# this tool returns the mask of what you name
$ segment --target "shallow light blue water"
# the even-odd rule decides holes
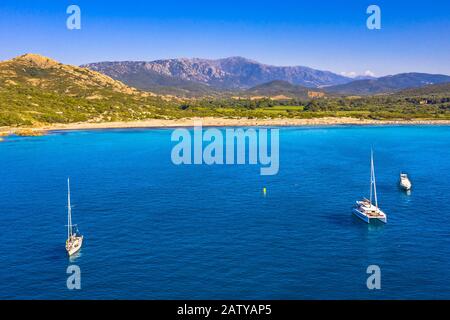
[[[259,176],[259,166],[174,166],[170,156],[172,145],[169,129],[60,132],[38,138],[10,138],[0,144],[0,298],[100,299],[113,298],[138,299],[176,298],[188,299],[205,298],[285,299],[450,298],[450,127],[370,127],[284,128],[280,130],[280,170],[278,175],[270,177]],[[370,172],[369,159],[371,145],[374,149],[380,206],[388,214],[389,224],[366,225],[351,214],[353,202],[368,193]],[[64,246],[66,234],[66,177],[71,176],[72,186],[73,218],[86,238],[80,255],[71,261],[67,258]],[[71,291],[66,288],[66,267],[76,263],[81,269],[81,291]],[[381,291],[369,291],[366,286],[366,268],[373,263],[381,268]],[[413,183],[413,191],[409,196],[398,189],[398,176],[401,169],[409,173]],[[262,187],[267,187],[267,197],[262,196]]]

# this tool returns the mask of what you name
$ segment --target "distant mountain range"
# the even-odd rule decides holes
[[[135,62],[131,61],[119,62],[102,62],[83,65],[88,68],[105,74],[113,78],[140,89],[149,90],[163,86],[197,89],[202,90],[197,85],[203,85],[213,89],[226,90],[244,90],[268,82],[276,80],[286,81],[296,85],[314,88],[325,86],[344,84],[352,81],[352,79],[327,71],[323,71],[301,66],[289,67],[283,67],[267,65],[241,57],[232,57],[218,60],[198,59],[178,59],[160,60],[147,62],[141,61]]]
[[[132,87],[161,94],[170,94],[184,96],[194,96],[217,95],[226,92],[238,92],[253,93],[257,95],[283,95],[303,97],[308,96],[308,91],[312,89],[334,95],[367,95],[394,92],[408,88],[416,88],[428,85],[450,82],[450,76],[419,73],[405,73],[377,78],[366,76],[350,78],[327,71],[317,70],[302,66],[284,67],[267,65],[241,57],[233,57],[215,60],[192,58],[194,59],[173,59],[150,61],[101,62],[87,64],[82,66],[109,76]]]
[[[408,88],[417,88],[430,85],[450,82],[450,76],[419,73],[405,73],[382,77],[375,79],[357,80],[349,83],[328,87],[325,90],[330,93],[349,94],[366,95],[384,93],[393,92]]]

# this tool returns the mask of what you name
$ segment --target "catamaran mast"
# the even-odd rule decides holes
[[[373,197],[373,190],[372,186],[373,182],[373,172],[372,168],[373,160],[373,151],[371,151],[371,168],[370,185],[370,203],[372,203]]]
[[[372,201],[372,194],[374,195],[375,201],[375,206],[378,207],[377,196],[376,186],[376,182],[374,166],[373,153],[373,149],[371,152],[371,182],[370,199],[371,203]],[[372,191],[372,187],[373,189],[373,194]]]
[[[72,229],[71,212],[70,194],[70,179],[69,177],[67,181],[68,189],[68,240],[72,235]]]

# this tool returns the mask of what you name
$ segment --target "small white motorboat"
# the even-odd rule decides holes
[[[353,210],[353,213],[359,218],[369,224],[372,220],[377,220],[387,224],[387,216],[378,206],[375,174],[373,156],[373,151],[371,154],[371,176],[370,195],[370,199],[365,199],[356,202],[356,206]],[[371,202],[374,197],[375,203]]]
[[[401,173],[400,176],[400,187],[407,191],[411,190],[412,186],[412,184],[407,174]]]

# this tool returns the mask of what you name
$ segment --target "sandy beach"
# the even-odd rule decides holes
[[[229,118],[206,117],[202,118],[189,118],[169,120],[161,119],[152,119],[140,121],[108,122],[103,122],[97,123],[91,122],[87,122],[64,124],[54,124],[29,127],[0,127],[0,136],[5,136],[13,134],[30,135],[41,135],[48,131],[71,130],[106,129],[137,128],[192,127],[196,123],[201,123],[202,126],[208,127],[215,126],[219,127],[236,126],[313,126],[336,125],[450,125],[450,120],[374,120],[345,117],[330,117],[307,119],[290,119],[286,118],[270,119]]]

